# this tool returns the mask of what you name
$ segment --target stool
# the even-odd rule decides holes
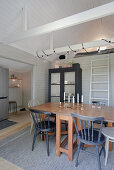
[[[106,138],[106,142],[105,147],[106,154],[105,161],[105,166],[107,163],[108,155],[109,145],[109,141],[114,142],[114,128],[108,127],[105,128],[104,129],[103,127],[102,132]]]
[[[17,102],[15,101],[9,101],[9,112],[14,111],[12,112],[17,112]]]

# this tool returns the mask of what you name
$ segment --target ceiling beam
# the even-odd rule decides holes
[[[8,45],[6,45],[0,44],[0,57],[4,58],[9,59],[20,62],[32,65],[36,64],[36,60],[34,56],[31,54],[24,51],[17,49],[19,48],[12,47]]]
[[[27,31],[16,33],[12,34],[11,36],[7,37],[3,40],[3,44],[4,43],[8,44],[13,43],[17,41],[23,40],[23,39],[35,36],[41,35],[55,31],[63,29],[76,25],[90,21],[97,19],[114,14],[114,2],[112,2],[107,4],[94,8],[88,10],[71,16],[55,21],[51,23],[46,24],[38,27],[36,27]]]
[[[50,50],[53,50],[54,46],[54,45],[53,42],[54,44],[53,39],[53,31],[50,35]]]

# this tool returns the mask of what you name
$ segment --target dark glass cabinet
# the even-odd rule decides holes
[[[75,96],[75,103],[77,100],[77,95],[79,92],[79,100],[81,103],[82,86],[82,69],[81,69],[79,64],[78,63],[74,64],[73,63],[72,67],[64,68],[59,68],[49,69],[49,102],[63,102],[64,100],[64,91],[66,95],[65,97],[66,103],[68,99],[68,95],[70,95],[71,103],[72,101],[72,96]]]

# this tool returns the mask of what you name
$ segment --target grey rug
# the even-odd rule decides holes
[[[8,127],[13,125],[17,123],[16,122],[7,120],[7,119],[0,121],[0,130],[1,130]]]
[[[49,158],[47,155],[46,148],[46,142],[41,140],[40,136],[36,141],[36,143],[34,151],[31,151],[31,148],[33,135],[30,135],[30,129],[28,128],[24,130],[20,132],[1,141],[0,142],[0,157],[2,157],[7,160],[22,168],[26,170],[70,170],[68,169],[77,170],[97,170],[97,162],[96,158],[89,155],[81,152],[79,158],[79,164],[77,168],[75,166],[75,159],[71,162],[68,161],[68,156],[62,153],[60,157],[56,157],[56,141],[55,137],[52,139],[50,139],[50,154]],[[101,162],[102,170],[114,170],[114,150],[111,152],[109,152],[108,163],[106,167],[104,164],[104,158],[102,154],[101,156]],[[91,151],[95,152],[95,148],[89,148],[89,151]],[[75,152],[74,156],[75,158],[76,154]]]

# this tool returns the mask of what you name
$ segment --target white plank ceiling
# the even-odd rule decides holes
[[[35,28],[33,27],[39,26],[67,17],[84,11],[92,8],[114,1],[112,0],[0,0],[0,41],[9,35],[10,35],[15,32],[19,32],[22,31],[22,18],[21,13],[22,9],[25,5],[27,6],[28,16],[28,29]],[[92,41],[103,38],[107,38],[114,37],[114,15],[113,15],[106,17],[82,24],[64,29],[59,31],[54,32],[54,48],[63,46],[68,45]],[[35,53],[36,50],[40,51],[41,50],[45,50],[49,48],[50,40],[50,36],[51,35],[47,34],[46,35],[38,36],[19,41],[12,44],[11,45],[28,52],[31,53]]]
[[[19,62],[12,60],[11,60],[4,58],[0,58],[0,67],[7,68],[9,69],[9,71],[17,72],[21,72],[21,73],[25,72],[32,71],[32,66],[28,64]]]

